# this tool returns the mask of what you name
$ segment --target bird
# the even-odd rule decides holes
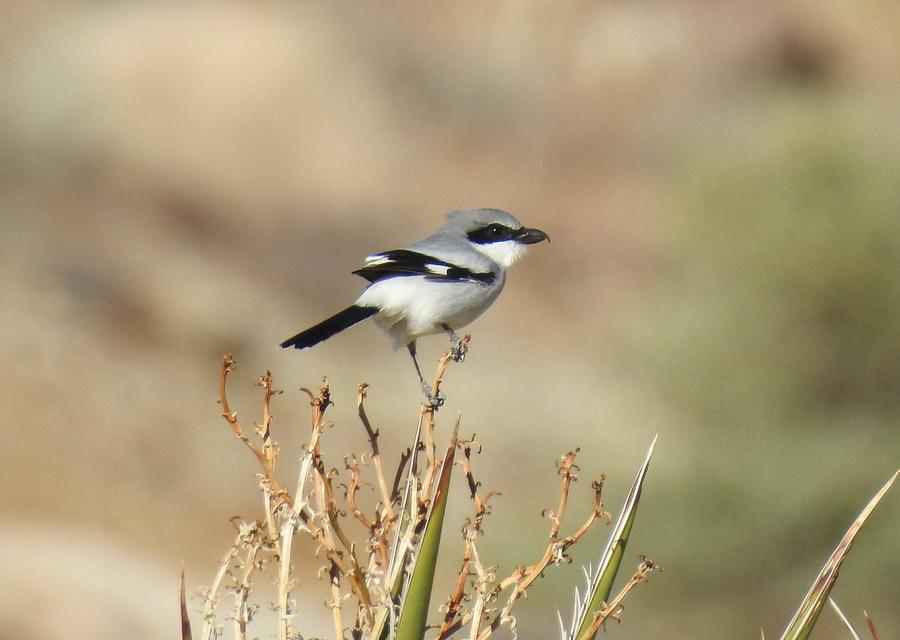
[[[456,331],[472,322],[491,306],[504,288],[508,269],[524,255],[527,246],[549,240],[549,236],[540,229],[524,227],[511,213],[495,208],[450,211],[443,225],[428,237],[405,247],[372,254],[365,258],[363,266],[352,272],[368,281],[367,286],[352,305],[281,343],[281,347],[303,349],[313,347],[340,332],[370,318],[389,336],[395,351],[405,345],[411,356],[426,400],[435,408],[443,404],[443,397],[434,395],[424,378],[417,358],[417,340],[423,336],[446,333],[451,341],[451,355],[455,361],[463,361],[467,350]]]

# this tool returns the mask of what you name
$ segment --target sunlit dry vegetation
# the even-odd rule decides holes
[[[303,620],[311,605],[292,595],[299,581],[293,553],[295,533],[309,537],[322,564],[318,575],[329,583],[333,638],[420,639],[430,627],[434,638],[464,637],[485,640],[502,627],[518,631],[514,609],[549,567],[573,560],[570,553],[597,521],[613,521],[602,505],[603,476],[592,483],[594,498],[581,524],[568,535],[561,534],[572,483],[578,479],[577,451],[569,451],[556,461],[560,485],[557,507],[544,513],[550,524],[547,547],[537,560],[515,567],[504,577],[500,567],[483,559],[478,546],[497,491],[483,491],[475,476],[472,457],[481,450],[476,439],[459,437],[460,419],[456,420],[444,454],[440,456],[436,439],[436,407],[423,403],[413,444],[401,453],[395,473],[386,476],[377,430],[365,410],[366,384],[358,386],[357,414],[369,444],[367,453],[343,455],[343,472],[326,463],[327,410],[332,400],[327,380],[315,391],[303,388],[311,409],[309,439],[298,458],[296,488],[290,491],[276,474],[276,463],[283,454],[272,434],[272,400],[280,393],[268,372],[255,382],[262,390],[262,418],[248,431],[228,401],[228,378],[238,365],[228,353],[222,360],[219,403],[229,427],[259,462],[263,513],[257,520],[236,522],[237,536],[221,560],[211,585],[202,589],[201,640],[222,636],[229,621],[234,638],[244,639],[254,618],[270,608],[277,620],[278,639],[308,637]],[[658,566],[643,556],[635,572],[612,598],[609,593],[625,548],[650,458],[649,452],[602,557],[598,555],[594,571],[585,570],[588,584],[583,596],[576,588],[573,618],[569,628],[560,620],[564,638],[591,640],[606,620],[619,618],[625,597]],[[442,602],[439,621],[427,623],[436,563],[454,464],[460,467],[473,512],[462,528],[465,546],[456,583]],[[252,599],[256,584],[262,580],[275,582],[275,601],[265,609]],[[431,390],[436,396],[453,355],[448,352],[439,362]],[[182,578],[182,637],[193,637]],[[377,502],[368,509],[357,498],[364,487],[377,493]]]
[[[294,594],[300,581],[293,542],[297,533],[313,541],[315,557],[322,563],[316,575],[328,584],[333,637],[366,640],[445,640],[452,637],[485,640],[501,629],[530,638],[534,632],[520,627],[514,610],[550,567],[572,561],[572,551],[598,521],[613,522],[602,501],[604,475],[592,483],[593,501],[585,519],[566,536],[562,532],[572,485],[578,479],[577,450],[567,452],[555,462],[560,481],[558,504],[542,514],[550,522],[547,547],[537,560],[516,567],[504,577],[502,568],[483,557],[479,547],[497,490],[483,490],[474,470],[473,457],[482,451],[475,437],[461,438],[459,415],[441,456],[436,431],[438,406],[422,403],[412,445],[400,453],[395,473],[387,476],[378,433],[364,407],[369,385],[358,386],[357,414],[368,443],[368,452],[343,454],[343,471],[328,464],[326,431],[333,426],[325,417],[332,400],[327,379],[314,391],[301,387],[310,405],[310,436],[298,457],[296,488],[291,492],[275,472],[281,449],[273,437],[272,399],[281,394],[268,371],[255,382],[262,390],[262,417],[248,432],[228,400],[228,379],[238,365],[229,353],[223,357],[219,384],[222,415],[234,433],[259,462],[263,515],[252,521],[237,519],[237,536],[221,560],[211,585],[201,588],[201,640],[212,640],[226,634],[226,621],[230,621],[234,639],[246,640],[252,620],[269,610],[275,619],[278,640],[309,638],[306,621],[315,605]],[[613,596],[612,588],[622,561],[655,444],[655,437],[604,548],[583,570],[587,585],[575,588],[570,622],[557,613],[562,640],[593,640],[607,620],[620,620],[625,598],[661,566],[643,555],[636,570]],[[858,515],[825,563],[782,635],[780,640],[806,640],[827,601],[855,640],[860,639],[851,622],[830,596],[840,568],[864,524],[900,474],[898,470]],[[441,589],[435,574],[455,465],[463,476],[472,510],[461,529],[465,543],[457,577],[437,612],[431,606],[433,591]],[[447,366],[454,360],[452,349],[440,359],[430,392],[437,398]],[[260,580],[275,584],[274,600],[262,607],[254,593]],[[182,638],[194,638],[181,574]],[[363,488],[375,492],[375,504],[364,505],[359,496]],[[873,640],[880,640],[873,621],[865,614]]]

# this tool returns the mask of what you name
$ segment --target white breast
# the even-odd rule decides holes
[[[381,310],[375,317],[376,323],[391,336],[395,350],[422,336],[443,332],[442,323],[456,330],[468,325],[488,308],[500,293],[505,283],[505,274],[501,273],[491,285],[469,282],[451,282],[435,280],[428,280],[421,276],[412,276],[389,278],[375,282],[362,293],[356,304],[367,306],[376,306]]]

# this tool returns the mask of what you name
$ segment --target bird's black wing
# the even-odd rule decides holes
[[[425,276],[425,279],[455,282],[474,282],[484,285],[489,285],[493,283],[496,276],[491,272],[476,272],[435,258],[427,255],[406,249],[398,249],[375,254],[368,257],[364,266],[353,273],[362,277],[372,283],[389,278],[411,276]]]

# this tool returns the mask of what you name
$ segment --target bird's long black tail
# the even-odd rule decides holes
[[[343,310],[310,328],[284,341],[280,346],[284,348],[293,347],[300,349],[311,347],[375,314],[380,310],[376,307],[369,307],[354,305]]]

